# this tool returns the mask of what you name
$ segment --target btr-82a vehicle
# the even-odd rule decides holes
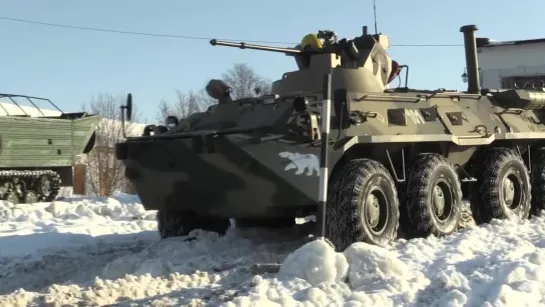
[[[211,44],[284,53],[295,58],[299,70],[286,73],[274,83],[270,94],[235,100],[230,97],[229,87],[220,80],[211,80],[206,89],[219,102],[206,111],[180,120],[170,115],[164,126],[149,125],[142,136],[132,137],[116,145],[117,156],[126,166],[126,177],[132,181],[146,209],[158,209],[158,227],[162,237],[186,235],[197,228],[224,233],[229,226],[229,218],[234,218],[238,225],[268,226],[293,224],[294,218],[317,213],[326,236],[340,251],[357,240],[379,245],[387,244],[397,237],[399,224],[410,237],[439,236],[455,232],[461,217],[463,197],[470,200],[472,214],[478,224],[513,216],[522,219],[528,218],[531,212],[538,214],[545,204],[545,91],[541,89],[481,89],[479,77],[475,25],[466,25],[459,30],[463,32],[469,86],[466,92],[450,90],[417,90],[406,87],[388,88],[388,84],[406,67],[392,60],[386,52],[389,44],[387,36],[368,34],[365,27],[362,35],[351,40],[338,40],[331,30],[307,35],[296,48],[281,48],[211,40]]]
[[[100,119],[99,115],[89,114],[85,112],[65,113],[54,104],[50,99],[16,94],[0,94],[0,199],[15,203],[31,203],[54,200],[63,186],[69,187],[73,185],[73,166],[77,161],[78,156],[89,152],[93,149],[95,142],[95,131]],[[47,102],[54,110],[40,108],[40,102]],[[26,107],[25,102],[31,104]]]

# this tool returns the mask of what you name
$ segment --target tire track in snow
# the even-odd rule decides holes
[[[153,239],[145,239],[131,242],[125,239],[119,243],[111,242],[100,244],[90,244],[74,250],[59,250],[45,254],[39,259],[30,260],[20,258],[10,261],[0,260],[0,265],[4,264],[0,270],[0,304],[23,306],[30,304],[40,306],[52,304],[63,304],[85,306],[109,305],[114,306],[182,305],[192,304],[198,306],[211,304],[215,306],[247,292],[252,287],[253,265],[257,263],[279,263],[291,252],[303,244],[305,240],[301,240],[302,232],[292,229],[277,230],[249,229],[245,230],[231,229],[229,234],[221,237],[214,233],[197,231],[191,235],[193,240],[181,237],[162,240],[153,231]],[[25,291],[15,291],[23,287]]]
[[[121,257],[138,252],[146,248],[152,242],[157,240],[155,234],[150,234],[144,238],[139,238],[135,235],[131,235],[131,239],[125,238],[116,242],[96,242],[73,249],[58,249],[46,251],[38,258],[30,256],[10,258],[0,258],[0,295],[8,294],[23,287],[26,291],[38,291],[55,284],[75,283],[80,284],[92,280],[100,274],[105,266],[112,261]]]

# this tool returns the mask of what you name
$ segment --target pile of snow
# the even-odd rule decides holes
[[[539,217],[525,222],[507,221],[497,221],[440,239],[436,238],[418,239],[408,241],[402,240],[389,249],[361,243],[354,243],[342,253],[335,253],[334,249],[324,241],[316,241],[308,243],[287,257],[277,277],[266,279],[258,277],[254,278],[254,286],[247,295],[237,297],[225,306],[305,306],[309,303],[314,306],[477,306],[539,306],[545,304],[545,218]]]
[[[348,265],[346,258],[341,254],[335,252],[331,245],[321,240],[308,243],[286,258],[279,272],[279,277],[284,279],[293,277],[296,278],[301,278],[307,281],[312,285],[317,285],[323,282],[330,281],[339,281],[343,279],[347,273]]]
[[[540,217],[525,221],[494,221],[489,225],[471,228],[444,238],[400,240],[388,249],[357,242],[342,252],[336,252],[326,241],[310,240],[296,231],[284,230],[249,230],[229,229],[225,236],[198,230],[185,237],[160,240],[156,230],[155,212],[144,210],[137,197],[121,194],[111,198],[75,197],[58,202],[16,206],[0,202],[0,306],[58,305],[169,306],[422,306],[536,306],[545,304],[545,219]],[[279,264],[278,272],[255,271],[255,264]]]
[[[72,247],[94,241],[96,236],[119,234],[136,234],[145,230],[156,230],[156,225],[154,212],[146,212],[138,202],[138,198],[120,194],[116,198],[80,199],[69,201],[55,201],[50,203],[26,204],[14,205],[5,201],[0,201],[0,238],[2,246],[0,250],[0,257],[10,257],[26,255],[38,250],[48,248]]]

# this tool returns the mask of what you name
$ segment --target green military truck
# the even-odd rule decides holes
[[[72,167],[75,163],[78,155],[89,152],[93,148],[95,140],[95,130],[100,120],[99,116],[84,112],[64,113],[49,99],[23,95],[7,94],[0,94],[0,199],[16,203],[32,203],[42,201],[51,201],[56,198],[62,186],[73,186]],[[48,103],[58,111],[43,110],[36,104],[40,101]],[[29,102],[32,106],[23,106],[22,101]]]

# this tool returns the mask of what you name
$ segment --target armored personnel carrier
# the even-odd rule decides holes
[[[317,214],[323,233],[340,251],[357,240],[379,245],[387,244],[397,237],[399,224],[410,237],[441,236],[456,231],[461,215],[463,197],[470,200],[473,215],[478,224],[509,217],[527,219],[531,213],[538,214],[545,204],[545,91],[541,89],[482,89],[479,81],[475,25],[466,25],[459,30],[463,33],[468,77],[468,91],[411,89],[407,87],[407,70],[404,87],[388,88],[388,84],[397,77],[406,65],[400,65],[387,54],[388,36],[368,34],[365,26],[362,36],[338,40],[334,32],[326,31],[307,35],[296,48],[282,48],[212,40],[211,45],[284,53],[295,58],[298,70],[286,73],[273,83],[271,95],[233,100],[228,86],[220,80],[211,80],[206,89],[219,102],[204,112],[182,119],[170,116],[163,125],[147,127],[143,136],[130,138],[116,146],[117,156],[126,166],[126,177],[133,181],[145,207],[158,210],[158,226],[162,237],[185,235],[197,228],[224,233],[229,225],[228,218],[235,218],[237,225],[271,226],[292,224],[295,217]]]
[[[95,141],[95,129],[100,119],[97,115],[92,115],[85,113],[64,113],[49,99],[23,95],[7,94],[0,94],[0,199],[9,201],[13,203],[32,203],[40,201],[53,201],[58,195],[61,186],[72,186],[72,167],[76,162],[77,155],[91,151]],[[38,106],[39,101],[49,103],[56,111],[43,109]],[[28,103],[32,106],[24,106],[23,101]]]

